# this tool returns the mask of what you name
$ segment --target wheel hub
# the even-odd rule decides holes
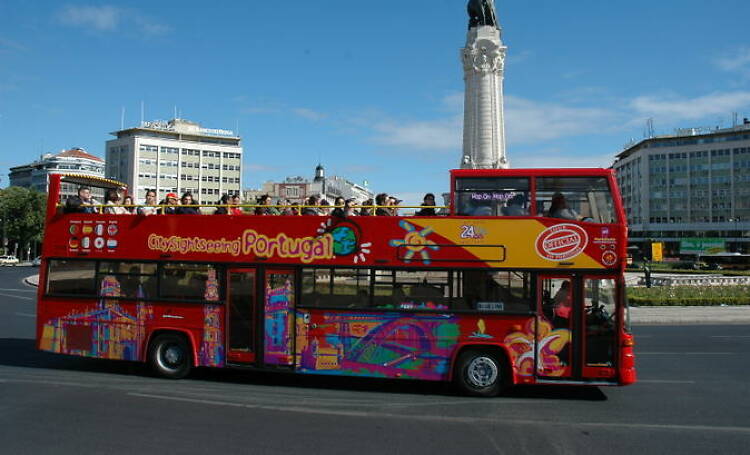
[[[467,371],[467,377],[469,382],[476,387],[481,388],[487,387],[492,385],[498,380],[498,368],[496,363],[490,358],[482,356],[473,359],[469,364]]]
[[[165,348],[163,355],[164,361],[167,367],[172,368],[178,367],[182,360],[182,352],[180,348],[176,346],[169,346]]]

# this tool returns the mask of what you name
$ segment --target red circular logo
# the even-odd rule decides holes
[[[561,261],[573,258],[577,256],[584,250],[588,243],[588,236],[585,230],[578,226],[573,224],[558,224],[543,231],[536,239],[536,250],[539,255],[544,258],[555,261]]]
[[[616,253],[614,251],[608,250],[603,253],[602,258],[602,263],[606,266],[612,266],[616,263],[618,258]]]

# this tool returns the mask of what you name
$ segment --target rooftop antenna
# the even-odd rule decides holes
[[[142,127],[144,123],[145,105],[143,99],[141,102],[141,121],[140,123]]]
[[[174,117],[172,118],[177,119],[178,117],[178,112],[176,104],[174,107]]]
[[[124,130],[125,114],[125,108],[123,105],[121,108],[121,125],[120,129],[123,130]]]
[[[646,122],[646,129],[645,134],[646,138],[653,138],[654,136],[654,125],[653,118],[649,118]]]
[[[732,127],[734,128],[738,126],[738,114],[737,112],[733,112],[732,115]]]

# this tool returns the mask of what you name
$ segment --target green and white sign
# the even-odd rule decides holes
[[[723,239],[717,238],[687,238],[680,241],[680,254],[691,255],[697,255],[714,254],[724,252],[726,252],[726,243]]]

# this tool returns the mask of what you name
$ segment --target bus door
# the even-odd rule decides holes
[[[296,298],[295,289],[295,271],[291,269],[266,269],[264,276],[264,302],[263,311],[264,315],[263,334],[263,361],[265,365],[278,366],[293,366],[294,354],[295,319],[294,315]]]
[[[252,363],[256,361],[256,343],[257,325],[256,321],[257,295],[257,284],[256,280],[257,272],[255,268],[228,269],[227,276],[227,321],[226,325],[227,355],[228,363]]]
[[[577,289],[578,281],[574,275],[558,275],[554,276],[541,276],[538,282],[538,315],[536,342],[536,374],[542,378],[551,379],[579,379],[580,349],[580,317],[581,311],[579,302],[580,294]]]
[[[583,326],[584,330],[583,359],[583,377],[587,379],[606,379],[615,377],[615,363],[617,356],[617,295],[617,280],[611,277],[596,277],[586,276],[583,280]]]

